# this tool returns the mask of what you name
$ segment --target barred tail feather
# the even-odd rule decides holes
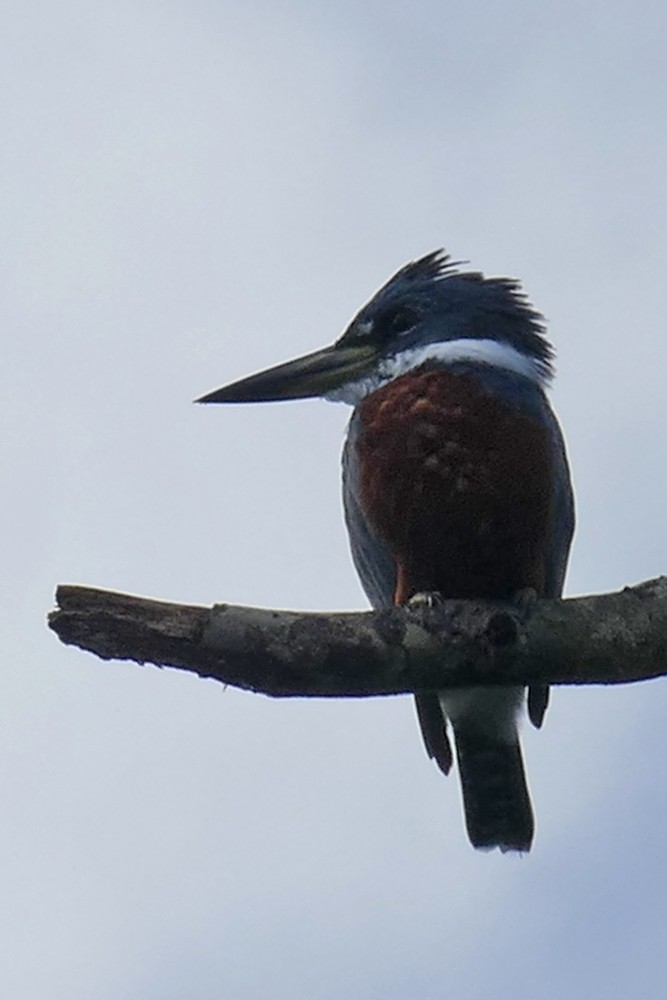
[[[519,742],[501,742],[491,734],[455,729],[456,749],[468,835],[473,846],[482,849],[500,848],[502,852],[513,851],[524,852],[530,850],[534,831],[534,821]]]

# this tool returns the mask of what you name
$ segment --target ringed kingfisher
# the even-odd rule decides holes
[[[403,266],[357,314],[340,338],[331,346],[241,380],[203,396],[198,402],[218,403],[274,401],[318,396],[352,405],[353,410],[343,454],[343,499],[353,560],[367,596],[374,608],[405,604],[420,595],[503,600],[561,596],[574,525],[574,504],[564,440],[545,393],[553,374],[553,349],[546,337],[543,317],[532,307],[517,281],[463,270],[441,249]],[[468,835],[474,848],[526,852],[532,845],[534,822],[518,735],[518,721],[526,697],[523,687],[497,686],[417,692],[416,706],[426,751],[446,775],[453,764],[448,728],[453,732]],[[548,702],[548,686],[530,685],[527,697],[528,714],[535,727],[541,726]]]

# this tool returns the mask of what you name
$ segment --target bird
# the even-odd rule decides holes
[[[200,403],[248,403],[319,397],[353,406],[342,458],[343,507],[353,561],[370,604],[378,609],[432,598],[519,601],[561,596],[575,523],[573,491],[563,434],[546,394],[554,375],[554,348],[547,338],[545,318],[533,307],[517,279],[485,276],[438,249],[402,266],[361,309],[333,345],[234,382],[199,398]],[[534,837],[534,820],[519,738],[519,726],[525,704],[534,727],[541,728],[548,702],[548,685],[532,684],[527,691],[521,686],[480,686],[415,692],[416,709],[426,751],[445,775],[454,764],[449,732],[453,735],[468,837],[474,849],[529,852]]]

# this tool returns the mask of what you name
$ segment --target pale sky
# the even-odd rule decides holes
[[[348,410],[319,401],[237,408],[192,406],[192,399],[224,382],[334,341],[363,302],[404,262],[440,246],[489,274],[516,275],[547,320],[559,360],[553,400],[568,442],[579,511],[567,593],[602,592],[667,572],[664,281],[667,252],[667,6],[663,3],[395,2],[117,2],[7,0],[0,11],[3,396],[3,694],[0,700],[0,995],[21,1000],[261,1000],[425,1000],[653,998],[664,991],[667,687],[662,680],[624,688],[557,689],[542,732],[524,731],[525,756],[537,821],[535,849],[525,858],[473,852],[465,837],[456,776],[445,780],[424,755],[410,699],[271,701],[173,671],[102,661],[60,644],[44,623],[57,582],[83,583],[184,602],[229,602],[318,610],[366,607],[348,552],[339,493],[339,459]]]

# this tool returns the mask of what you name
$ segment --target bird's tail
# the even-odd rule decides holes
[[[501,851],[529,851],[533,839],[534,821],[518,736],[514,742],[503,742],[496,735],[454,725],[456,752],[461,783],[467,831],[472,845],[477,848],[488,849],[499,847]]]

